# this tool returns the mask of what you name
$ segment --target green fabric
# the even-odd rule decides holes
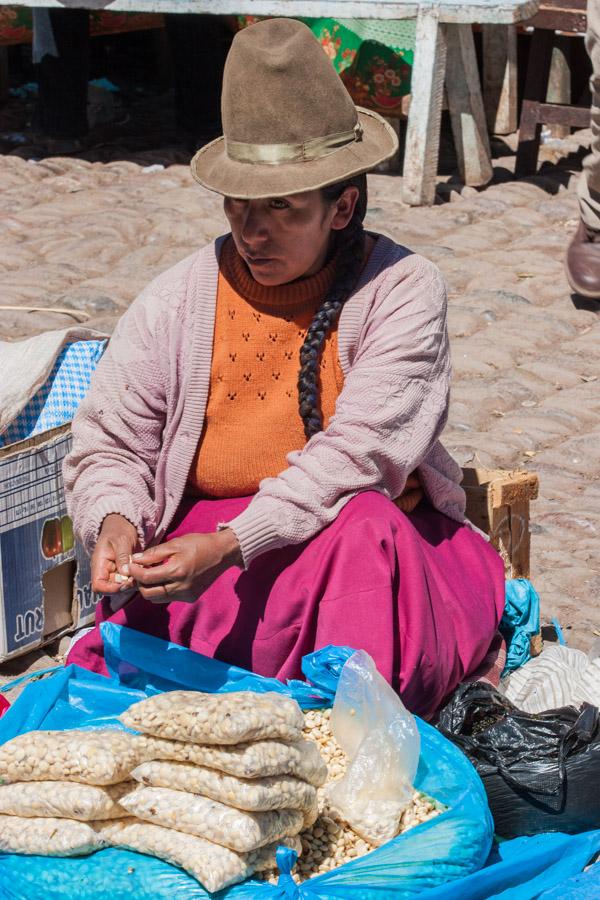
[[[376,111],[384,115],[393,116],[400,114],[402,97],[410,92],[410,82],[414,53],[416,24],[414,20],[375,20],[316,18],[302,18],[312,31],[339,74],[356,104]],[[258,17],[239,16],[238,20],[241,27],[258,20]]]

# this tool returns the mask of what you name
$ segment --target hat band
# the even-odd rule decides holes
[[[298,144],[258,144],[234,141],[225,138],[227,156],[232,160],[243,163],[256,163],[270,165],[276,165],[320,159],[333,153],[355,142],[363,140],[363,128],[358,122],[351,131],[334,134],[308,140]]]

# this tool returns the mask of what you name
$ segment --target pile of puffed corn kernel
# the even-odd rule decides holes
[[[371,851],[376,848],[357,835],[328,805],[323,788],[318,788],[319,817],[310,828],[301,833],[302,853],[292,875],[297,884],[315,876],[323,874]],[[331,709],[306,711],[303,736],[316,742],[328,768],[327,784],[340,779],[345,773],[349,759],[336,741],[331,730]],[[403,833],[411,828],[440,814],[441,810],[427,797],[416,790],[412,799],[402,816],[399,833]],[[271,883],[277,883],[278,875],[266,872],[264,878]]]

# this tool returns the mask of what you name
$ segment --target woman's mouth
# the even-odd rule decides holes
[[[258,266],[266,264],[273,261],[273,258],[267,257],[254,257],[246,254],[246,260],[248,264],[254,266]]]

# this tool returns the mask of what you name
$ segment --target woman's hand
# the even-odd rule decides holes
[[[91,567],[92,589],[96,592],[106,594],[113,594],[123,591],[133,589],[133,580],[122,572],[139,545],[137,529],[130,521],[118,514],[110,514],[103,521],[98,540],[92,556]]]
[[[120,571],[133,577],[137,583],[140,593],[152,602],[167,603],[175,600],[193,603],[231,565],[243,566],[239,544],[235,535],[229,528],[220,532],[209,534],[190,534],[176,538],[138,554],[134,554],[131,563]]]

